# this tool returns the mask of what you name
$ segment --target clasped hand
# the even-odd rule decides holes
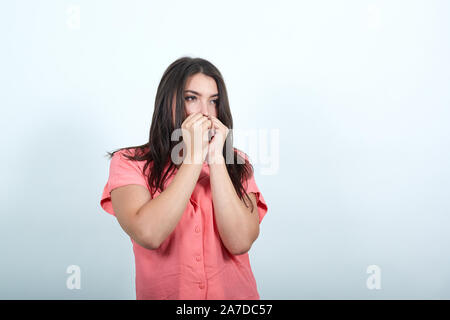
[[[192,113],[183,121],[181,128],[182,128],[183,140],[185,144],[187,161],[189,163],[202,163],[206,160],[208,164],[223,162],[223,147],[230,129],[223,124],[217,117],[211,115],[206,116],[201,113]]]

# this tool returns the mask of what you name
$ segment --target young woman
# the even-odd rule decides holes
[[[259,226],[267,211],[267,205],[255,182],[252,166],[243,152],[232,147],[232,119],[225,85],[221,74],[217,68],[205,59],[182,57],[171,64],[164,73],[158,87],[148,143],[143,145],[119,149],[109,154],[111,158],[108,180],[104,188],[100,203],[103,209],[116,217],[123,230],[130,236],[135,257],[136,275],[136,299],[260,299],[256,283],[249,261],[248,251],[259,234]],[[183,132],[180,136],[181,143],[175,139],[173,133],[178,129]],[[208,138],[197,140],[207,134]]]

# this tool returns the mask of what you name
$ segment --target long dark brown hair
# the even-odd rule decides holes
[[[217,111],[217,117],[224,125],[230,129],[227,140],[224,144],[223,155],[225,159],[233,159],[232,163],[225,162],[229,176],[240,199],[248,199],[253,211],[253,206],[242,183],[253,175],[253,167],[247,159],[247,154],[235,148],[226,148],[227,144],[233,147],[233,123],[226,87],[222,76],[218,69],[210,62],[201,58],[181,57],[175,61],[165,70],[157,90],[154,109],[148,142],[140,146],[124,147],[108,153],[110,159],[117,152],[121,150],[135,150],[131,155],[124,154],[130,161],[146,161],[143,170],[144,176],[148,166],[153,163],[148,177],[148,183],[152,197],[158,189],[162,192],[166,181],[180,165],[174,164],[171,160],[172,149],[179,142],[171,140],[171,135],[174,130],[180,128],[187,115],[185,110],[184,91],[187,80],[190,76],[201,73],[214,79],[218,88],[219,97],[216,105]],[[175,98],[175,119],[173,119],[172,104]],[[226,150],[231,150],[232,154],[227,157]],[[169,161],[169,165],[165,173],[163,171]],[[242,157],[239,153],[243,154],[246,158]]]

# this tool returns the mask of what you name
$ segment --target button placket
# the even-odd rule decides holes
[[[198,206],[195,210],[195,216],[194,218],[196,222],[196,224],[194,224],[193,231],[196,236],[198,236],[197,240],[199,245],[198,249],[193,252],[193,254],[194,264],[198,267],[196,268],[201,267],[202,270],[199,275],[200,277],[199,281],[197,284],[199,289],[203,290],[206,286],[205,280],[206,282],[204,267],[201,262],[202,262],[203,258],[201,252],[203,251],[202,234],[202,216],[200,206]]]
[[[198,250],[197,252],[194,252],[194,258],[196,262],[195,262],[198,266],[202,266],[202,270],[203,270],[201,278],[203,279],[198,283],[198,288],[201,290],[205,289],[205,280],[204,269],[201,263],[203,259],[202,258],[202,257]],[[199,224],[198,224],[194,226],[194,231],[196,235],[201,235],[201,232],[202,230]]]

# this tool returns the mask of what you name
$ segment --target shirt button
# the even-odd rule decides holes
[[[203,289],[205,287],[203,283],[200,283],[199,286],[200,289]]]
[[[199,226],[196,226],[195,228],[195,232],[198,233],[201,231]]]
[[[201,257],[200,256],[196,256],[195,258],[197,261],[201,261]]]

